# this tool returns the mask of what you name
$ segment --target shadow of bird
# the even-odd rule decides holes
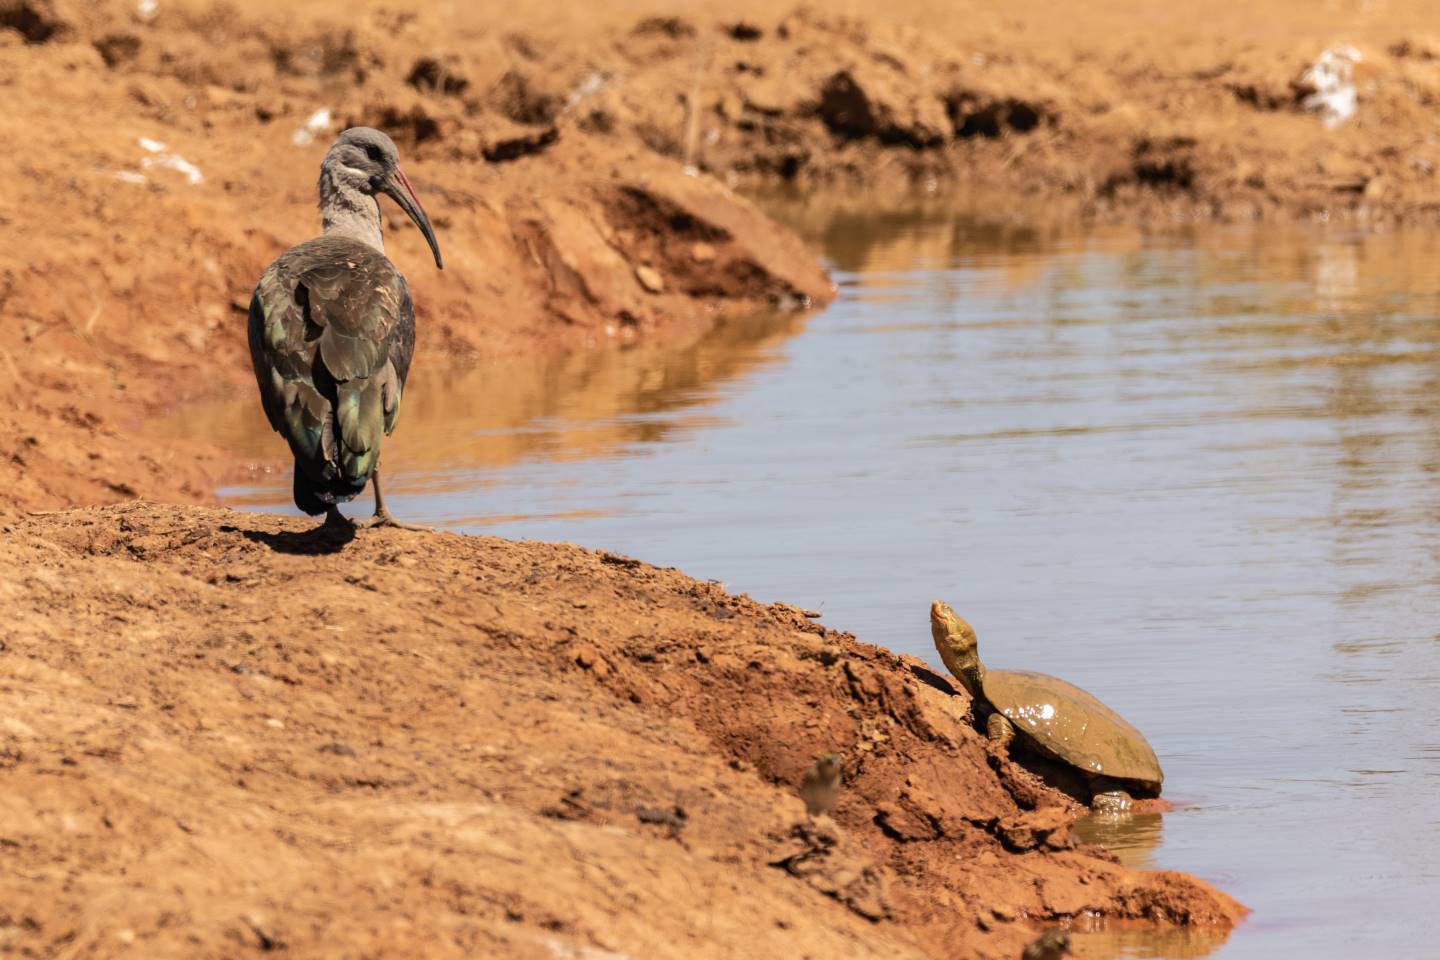
[[[302,532],[284,531],[273,533],[256,530],[246,530],[240,531],[244,539],[265,545],[275,552],[296,555],[324,555],[338,553],[356,536],[356,528],[350,524],[327,523]]]

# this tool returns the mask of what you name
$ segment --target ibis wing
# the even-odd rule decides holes
[[[412,308],[404,279],[383,254],[357,241],[324,236],[291,249],[267,269],[252,297],[249,324],[251,354],[264,407],[271,426],[286,437],[300,465],[317,481],[338,477],[364,485],[377,459],[381,435],[393,429],[414,337]]]

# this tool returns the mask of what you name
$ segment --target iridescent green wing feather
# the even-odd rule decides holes
[[[380,252],[353,240],[324,236],[292,248],[265,271],[252,299],[249,324],[251,353],[264,407],[272,427],[285,436],[302,469],[316,482],[338,481],[363,487],[378,458],[381,437],[393,429],[413,341],[413,313],[403,277]]]

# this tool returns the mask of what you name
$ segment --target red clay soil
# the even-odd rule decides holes
[[[29,957],[222,957],[279,949],[292,956],[740,957],[1014,957],[1044,925],[1118,918],[1226,928],[1244,912],[1231,898],[1184,874],[1137,872],[1069,836],[1075,805],[993,751],[973,726],[967,697],[924,665],[818,626],[788,605],[765,606],[670,570],[570,546],[434,533],[363,531],[348,542],[306,532],[307,522],[213,509],[141,503],[28,517],[5,528],[0,565],[0,784],[0,950]],[[846,778],[832,818],[807,819],[795,786],[817,753],[842,751]]]
[[[861,21],[845,3],[795,11],[748,0],[689,4],[681,17],[639,2],[456,5],[448,14],[408,3],[0,0],[0,485],[0,952],[37,957],[219,957],[282,949],[295,956],[1014,956],[1043,925],[1132,921],[1228,928],[1244,909],[1195,878],[1134,871],[1069,837],[1076,803],[990,750],[973,726],[966,697],[924,666],[677,573],[578,548],[447,535],[363,531],[347,544],[315,539],[302,523],[201,507],[236,463],[209,443],[151,440],[135,425],[248,378],[243,315],[255,278],[282,249],[316,233],[316,167],[335,129],[360,122],[388,129],[436,226],[447,269],[432,270],[417,230],[388,210],[389,252],[411,280],[421,331],[417,375],[443,356],[513,357],[681,339],[753,310],[820,307],[834,290],[809,249],[730,188],[741,183],[1029,192],[1091,216],[1335,214],[1420,218],[1433,209],[1433,145],[1415,133],[1440,56],[1407,22],[1331,37],[1344,19],[1271,0],[1275,28],[1257,36],[1115,0],[1076,12],[1026,0],[997,13],[987,6],[900,0]],[[1357,117],[1331,131],[1306,109],[1298,73],[1337,37],[1365,50]],[[794,789],[807,764],[826,749],[843,751],[847,781],[833,818],[807,819]],[[1125,43],[1149,23],[1155,43]]]

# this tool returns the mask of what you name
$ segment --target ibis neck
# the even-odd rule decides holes
[[[369,245],[383,253],[384,249],[379,208],[376,198],[370,194],[364,193],[333,175],[327,166],[322,168],[319,187],[323,234],[350,238]]]

